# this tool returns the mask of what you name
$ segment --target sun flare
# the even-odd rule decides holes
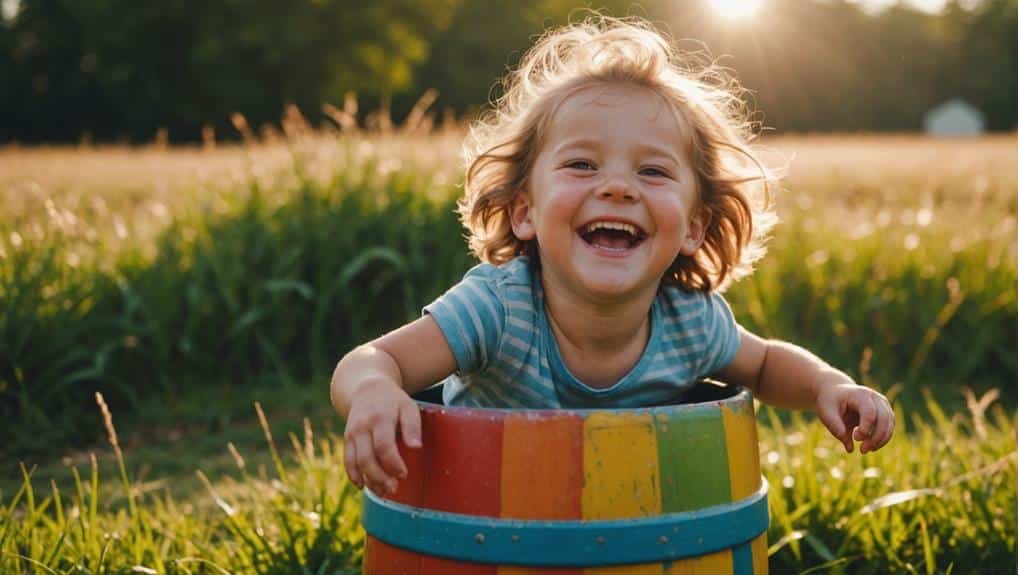
[[[756,14],[761,6],[763,0],[711,0],[711,4],[714,10],[722,17],[729,19],[742,19],[750,17]]]

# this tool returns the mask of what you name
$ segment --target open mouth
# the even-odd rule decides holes
[[[634,248],[644,241],[646,234],[642,229],[632,224],[613,221],[595,221],[581,227],[577,232],[582,239],[589,245],[606,250],[619,252],[629,250]]]

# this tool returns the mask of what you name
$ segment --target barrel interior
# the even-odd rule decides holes
[[[648,407],[654,407],[670,405],[685,405],[721,401],[735,396],[740,391],[739,387],[725,384],[711,380],[702,380],[675,397],[672,401]],[[422,403],[442,405],[442,383],[423,390],[412,397]]]

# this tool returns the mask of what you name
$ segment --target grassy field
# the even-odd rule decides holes
[[[223,573],[356,572],[361,550],[357,498],[340,471],[339,422],[330,414],[324,387],[327,372],[345,349],[413,317],[472,263],[451,210],[460,176],[459,133],[343,139],[308,133],[274,145],[196,149],[5,149],[0,158],[0,415],[8,420],[0,438],[0,572],[116,572]],[[777,199],[781,223],[759,270],[727,294],[740,322],[762,334],[797,341],[893,398],[900,426],[895,441],[877,454],[846,456],[811,417],[761,410],[761,455],[772,489],[771,564],[774,573],[1010,573],[1014,569],[1016,449],[1014,431],[1018,369],[1012,334],[1018,322],[1018,169],[1016,136],[957,140],[852,136],[766,139],[768,163],[787,166],[787,177]],[[93,392],[101,391],[120,428],[117,450],[112,447]],[[257,400],[267,413],[276,440],[270,444],[251,404]]]

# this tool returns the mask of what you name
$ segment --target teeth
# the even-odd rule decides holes
[[[638,236],[638,231],[636,227],[630,224],[620,222],[602,221],[595,221],[584,227],[584,233],[588,233],[600,229],[611,229],[624,231],[633,236]]]

